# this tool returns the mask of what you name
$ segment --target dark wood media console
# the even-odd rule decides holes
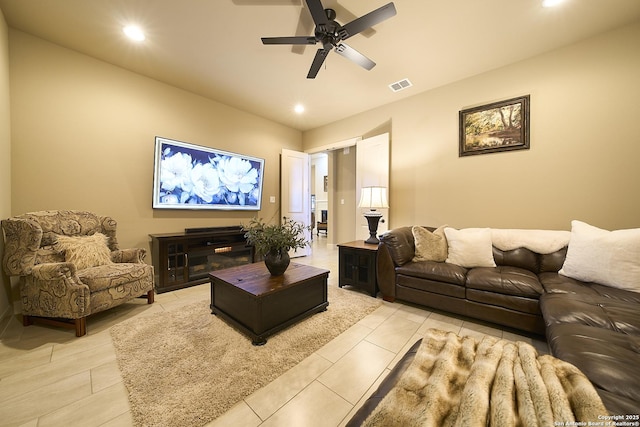
[[[255,262],[255,252],[254,247],[247,244],[242,227],[237,226],[219,227],[192,229],[188,229],[181,233],[151,234],[151,249],[152,261],[155,272],[155,286],[157,294],[208,282],[208,274],[212,271]]]

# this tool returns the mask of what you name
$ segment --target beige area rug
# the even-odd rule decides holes
[[[356,292],[329,286],[327,311],[316,314],[270,337],[264,346],[252,346],[251,340],[211,313],[208,300],[188,305],[175,310],[129,320],[111,328],[111,334],[116,350],[117,359],[129,396],[134,423],[138,426],[202,426],[228,411],[233,405],[278,377],[381,305],[381,301]]]

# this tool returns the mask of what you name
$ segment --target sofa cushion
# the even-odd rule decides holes
[[[529,314],[540,315],[539,302],[539,298],[530,298],[485,291],[481,290],[466,288],[466,297],[469,301],[473,301],[484,304],[494,306],[501,307],[520,312]]]
[[[496,267],[493,257],[493,249],[491,241],[491,231],[487,228],[482,229],[472,228],[458,230],[448,227],[444,229],[448,246],[448,254],[446,262],[468,268],[475,267]]]
[[[601,296],[593,288],[593,283],[587,283],[556,273],[546,272],[548,273],[540,273],[538,276],[541,283],[546,293],[575,294],[587,295],[596,297]]]
[[[491,268],[473,268],[467,272],[466,287],[471,289],[475,289],[502,294],[538,299],[544,290],[536,275],[530,271],[515,267],[502,266]]]
[[[429,261],[444,262],[447,257],[447,241],[444,232],[445,224],[432,232],[425,228],[420,226],[413,226],[412,229],[415,245],[415,255],[412,261]]]
[[[631,302],[640,306],[640,293],[620,289],[594,283],[588,283],[577,280],[555,273],[539,273],[539,279],[546,293],[578,294],[583,299],[588,297],[599,298],[603,297],[615,300]]]
[[[574,365],[582,371],[597,388],[606,391],[600,394],[606,407],[611,413],[626,414],[636,414],[640,404],[640,389],[635,382],[628,380],[640,378],[640,337],[627,335],[623,333],[581,324],[554,324],[548,326],[546,333],[549,346],[553,355]]]
[[[457,298],[464,300],[466,291],[464,285],[448,283],[436,280],[432,280],[399,274],[397,277],[397,293],[400,293],[399,289],[404,288],[408,288],[419,291],[424,294],[437,294]]]
[[[421,262],[411,262],[396,268],[396,273],[404,275],[440,281],[454,284],[464,286],[466,278],[467,269],[458,265],[446,263],[430,261],[423,261]]]
[[[550,254],[543,254],[539,256],[539,266],[538,273],[547,272],[557,272],[561,269],[564,262],[566,258],[567,247]]]
[[[584,282],[595,282],[623,289],[640,292],[640,228],[636,229],[609,231],[597,228],[583,222],[574,220],[572,224],[571,237],[568,248],[566,259],[559,273]]]
[[[516,267],[527,270],[534,273],[538,273],[539,263],[539,255],[526,248],[518,248],[513,250],[505,251],[499,249],[493,246],[493,255],[496,265],[501,266],[507,266]]]
[[[585,296],[574,294],[546,293],[541,296],[540,301],[541,310],[547,327],[557,323],[574,324],[580,324],[600,328],[635,336],[640,336],[640,312],[636,303],[616,300],[610,298]]]

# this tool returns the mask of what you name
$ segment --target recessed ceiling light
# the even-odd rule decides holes
[[[554,7],[562,3],[565,0],[543,0],[542,5],[542,6],[546,8],[550,7]]]
[[[298,114],[302,114],[305,110],[304,106],[301,104],[297,104],[296,106],[295,104],[294,111]]]
[[[135,41],[143,41],[145,40],[145,36],[143,32],[140,27],[133,25],[128,25],[123,28],[123,32],[131,39]]]

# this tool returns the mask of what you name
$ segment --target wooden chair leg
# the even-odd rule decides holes
[[[86,326],[86,316],[78,319],[66,319],[48,318],[35,316],[23,315],[23,326],[29,326],[34,324],[35,322],[60,327],[71,328],[75,328],[76,337],[80,337],[86,335],[87,331]]]
[[[23,326],[28,326],[33,325],[33,319],[30,317],[32,316],[24,315],[22,316],[23,322]]]
[[[78,319],[74,319],[74,323],[76,332],[76,337],[80,337],[86,335],[86,317],[83,317]]]
[[[149,292],[148,290],[147,296],[148,304],[150,304],[154,303],[155,294],[154,290],[150,290]]]

